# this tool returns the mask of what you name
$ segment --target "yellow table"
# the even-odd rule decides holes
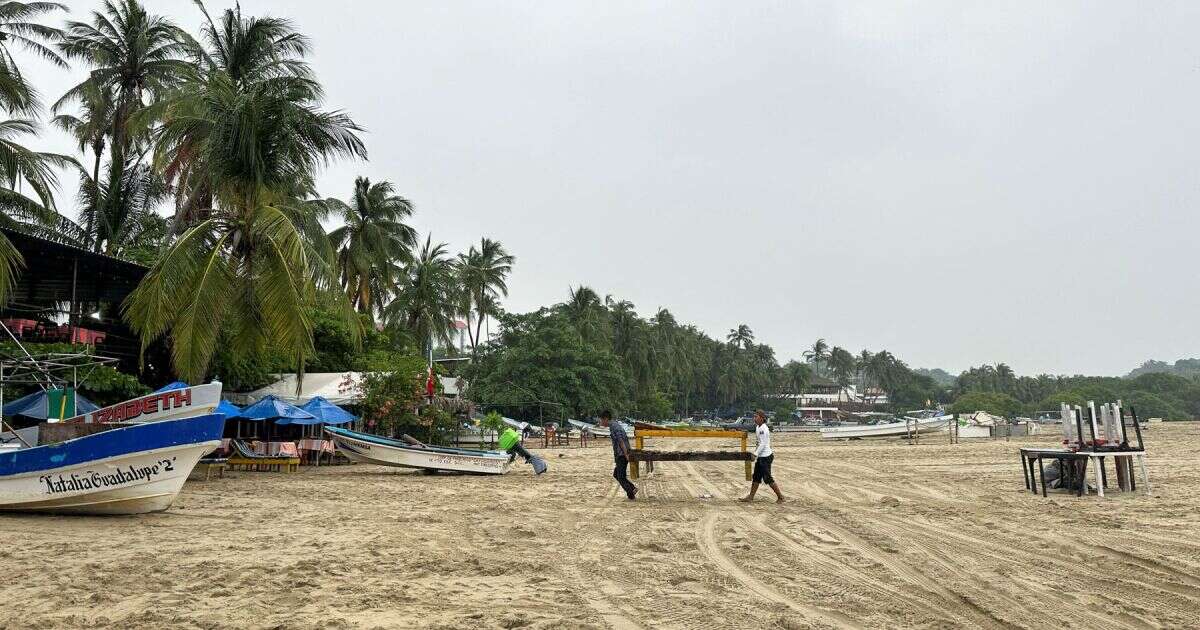
[[[644,442],[645,438],[665,437],[670,438],[730,438],[740,440],[740,449],[742,453],[747,453],[747,433],[743,431],[724,429],[683,430],[657,429],[651,430],[635,429],[635,442],[637,451],[644,450]],[[640,470],[639,461],[629,461],[629,476],[633,479],[638,479]],[[744,462],[746,480],[752,480],[752,464],[747,458]],[[704,460],[701,456],[696,460]]]

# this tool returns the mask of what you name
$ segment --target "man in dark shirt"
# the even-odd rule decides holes
[[[630,447],[628,437],[620,423],[613,423],[611,411],[605,410],[599,414],[599,426],[609,428],[613,451],[615,465],[613,475],[626,493],[629,500],[634,500],[639,489],[627,479],[628,457]]]

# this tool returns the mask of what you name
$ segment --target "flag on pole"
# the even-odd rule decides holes
[[[430,365],[428,371],[426,385],[426,393],[428,397],[433,398],[435,391],[435,386],[432,365]]]

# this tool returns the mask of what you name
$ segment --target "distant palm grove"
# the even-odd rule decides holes
[[[800,359],[780,363],[774,350],[741,323],[716,340],[661,308],[641,318],[631,302],[581,286],[564,291],[563,302],[524,314],[507,313],[501,306],[516,259],[499,241],[484,237],[461,254],[409,225],[417,206],[390,182],[357,179],[323,195],[316,190],[316,173],[334,160],[366,160],[368,150],[350,113],[326,106],[327,96],[309,64],[312,43],[285,18],[244,15],[238,6],[213,13],[199,0],[194,3],[203,25],[195,34],[146,9],[136,0],[105,0],[85,14],[55,2],[0,2],[0,226],[147,265],[150,270],[124,304],[107,306],[136,332],[144,350],[165,341],[172,373],[193,383],[219,376],[231,388],[254,388],[283,371],[405,371],[413,381],[398,388],[409,401],[427,352],[471,356],[471,363],[454,369],[469,382],[468,396],[483,406],[524,418],[586,417],[605,407],[646,419],[717,410],[728,415],[759,407],[790,414],[795,398],[815,381],[885,393],[892,409],[947,403],[955,410],[1021,414],[1067,401],[1125,399],[1142,406],[1142,414],[1175,418],[1200,416],[1200,386],[1195,373],[1148,363],[1135,378],[1019,377],[1003,364],[970,369],[959,376],[914,370],[886,350],[853,352],[818,339]],[[21,65],[35,57],[81,76],[65,94],[42,94]],[[6,301],[20,273],[33,273],[11,242],[0,233],[0,302]],[[38,151],[38,133],[49,125],[73,138],[76,156]],[[75,212],[64,213],[61,195],[70,195]]]

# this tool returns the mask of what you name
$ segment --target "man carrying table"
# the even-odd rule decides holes
[[[599,426],[609,428],[610,436],[612,443],[615,466],[613,476],[625,491],[629,500],[634,500],[639,489],[627,479],[628,459],[630,448],[628,436],[621,424],[612,422],[612,415],[610,411],[604,409],[599,416]]]
[[[757,445],[754,453],[755,461],[753,472],[752,484],[748,496],[738,499],[742,502],[752,502],[761,483],[767,483],[777,498],[776,503],[783,503],[785,499],[778,485],[772,475],[773,451],[770,445],[770,433],[765,414],[762,410],[757,410],[754,417],[756,428]]]

